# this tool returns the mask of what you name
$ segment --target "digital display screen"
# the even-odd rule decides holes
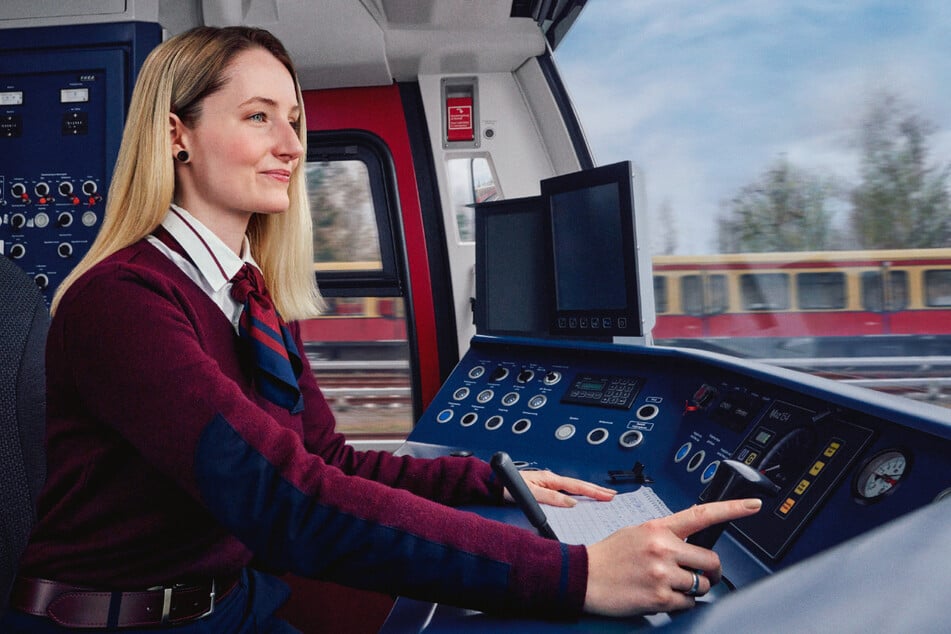
[[[555,276],[557,309],[566,311],[605,310],[622,310],[627,308],[627,296],[622,224],[619,211],[620,203],[617,185],[610,183],[551,195],[553,244],[555,255]]]
[[[583,382],[579,382],[574,385],[579,389],[589,391],[601,391],[604,389],[605,383],[604,381],[585,381]]]

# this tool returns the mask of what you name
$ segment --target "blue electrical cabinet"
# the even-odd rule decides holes
[[[161,41],[161,27],[156,23],[132,22],[0,30],[0,252],[29,273],[48,298],[88,249],[102,225],[107,194],[122,135],[125,116],[136,75],[146,55]]]

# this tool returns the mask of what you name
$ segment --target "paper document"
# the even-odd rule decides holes
[[[649,520],[671,515],[670,510],[651,488],[643,486],[636,491],[616,495],[612,501],[604,502],[579,497],[577,506],[570,508],[543,506],[548,522],[560,541],[570,544],[590,545],[605,538],[622,527],[639,524]]]

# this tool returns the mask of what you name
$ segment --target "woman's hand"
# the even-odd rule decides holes
[[[578,502],[569,495],[583,495],[601,501],[609,501],[615,496],[616,491],[582,480],[558,475],[550,471],[544,470],[537,471],[520,471],[521,475],[537,501],[551,506],[572,507]],[[504,492],[505,500],[514,501],[507,488]]]
[[[588,547],[588,581],[584,610],[589,613],[612,616],[627,616],[642,613],[662,612],[689,608],[695,604],[695,597],[705,594],[722,577],[719,556],[713,551],[684,542],[689,535],[712,525],[741,518],[758,512],[763,502],[757,499],[742,499],[699,505],[669,516],[618,530],[607,538]],[[693,594],[687,594],[694,585],[694,570],[699,576],[699,586]]]

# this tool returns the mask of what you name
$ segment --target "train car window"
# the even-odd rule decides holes
[[[499,190],[490,157],[486,156],[473,156],[462,158],[455,158],[447,160],[447,171],[449,178],[450,194],[456,219],[457,239],[461,244],[475,241],[475,217],[473,204],[501,199],[501,194]]]
[[[796,275],[796,284],[799,308],[810,310],[827,310],[842,309],[846,307],[846,277],[844,273],[838,272],[823,272],[819,273],[801,273]]]
[[[890,270],[884,277],[881,271],[868,271],[861,274],[861,286],[862,306],[864,310],[879,312],[884,310],[895,311],[902,310],[908,307],[908,275],[906,271],[898,270]]]
[[[925,302],[927,306],[938,307],[947,307],[951,306],[951,270],[926,270],[924,273],[925,289]]]
[[[727,311],[728,307],[728,288],[726,275],[720,274],[712,274],[707,276],[708,305],[707,308],[709,314],[719,314]]]
[[[701,275],[686,275],[680,278],[681,296],[681,305],[684,313],[690,315],[700,315],[704,314],[703,290]]]
[[[312,216],[315,259],[314,272],[327,306],[321,317],[300,322],[305,349],[314,373],[337,418],[338,429],[354,437],[405,436],[413,427],[412,369],[406,305],[404,299],[404,265],[394,244],[400,230],[396,205],[390,197],[396,188],[389,179],[385,153],[373,139],[354,132],[352,137],[334,133],[311,133],[308,139],[307,187]]]
[[[653,287],[655,306],[656,312],[661,314],[668,312],[668,279],[664,276],[655,275],[653,278]]]
[[[782,273],[763,273],[761,274],[741,274],[740,281],[741,305],[744,310],[753,311],[788,310],[790,306],[789,291],[789,275]]]

